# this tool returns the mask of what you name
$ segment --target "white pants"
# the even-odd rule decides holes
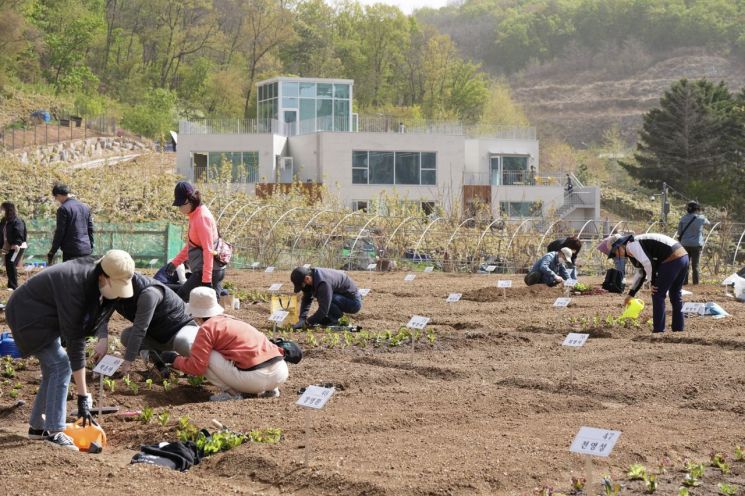
[[[266,367],[250,371],[242,371],[216,351],[211,351],[208,368],[205,375],[209,382],[225,390],[229,389],[237,392],[257,394],[275,389],[287,380],[289,373],[286,362],[281,360]]]
[[[140,346],[140,350],[154,350],[159,352],[166,351],[176,351],[180,355],[188,357],[191,355],[191,348],[196,338],[198,327],[193,325],[187,325],[182,328],[166,343],[161,343],[153,339],[146,335],[142,341]],[[122,344],[126,347],[129,342],[131,327],[123,331],[120,337]]]

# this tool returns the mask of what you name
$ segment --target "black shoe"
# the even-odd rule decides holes
[[[50,434],[46,431],[42,429],[34,429],[30,427],[29,426],[28,433],[28,438],[31,440],[42,440]]]
[[[529,286],[537,284],[541,282],[541,273],[537,271],[534,271],[527,274],[524,279],[525,284]]]

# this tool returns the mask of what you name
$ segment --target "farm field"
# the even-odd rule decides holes
[[[508,276],[418,273],[412,282],[404,282],[405,273],[356,273],[350,273],[360,288],[371,288],[360,314],[351,319],[370,334],[290,333],[306,350],[302,363],[290,366],[290,377],[278,398],[209,403],[214,387],[189,385],[184,378],[166,392],[160,383],[146,388],[147,368],[139,361],[131,377],[140,384],[137,396],[120,381],[104,402],[126,410],[152,407],[156,416],[167,410],[171,419],[163,424],[105,416],[102,423],[111,444],[99,455],[69,452],[26,439],[26,423],[38,378],[38,366],[31,361],[11,379],[1,377],[0,407],[15,403],[9,394],[14,384],[22,383],[16,394],[27,405],[0,416],[0,473],[6,494],[53,494],[63,486],[66,494],[185,494],[424,495],[530,495],[545,486],[570,494],[572,477],[586,477],[586,458],[569,452],[569,446],[581,425],[605,428],[623,432],[610,458],[592,458],[592,485],[585,494],[601,494],[600,477],[606,473],[623,486],[621,494],[644,494],[644,482],[628,480],[627,467],[638,462],[657,475],[657,494],[677,494],[686,473],[685,460],[706,464],[702,484],[689,492],[695,495],[719,495],[718,483],[728,483],[745,492],[745,462],[734,460],[735,446],[745,444],[744,306],[725,296],[723,288],[713,284],[686,288],[695,292],[686,301],[715,301],[733,316],[724,319],[690,317],[685,333],[653,336],[646,320],[652,316],[648,290],[639,293],[647,305],[638,326],[624,327],[607,318],[621,315],[623,296],[608,294],[573,296],[569,309],[551,307],[564,290],[542,286],[525,287],[519,275],[504,296],[495,281]],[[284,436],[278,444],[249,443],[205,459],[186,473],[128,463],[140,445],[176,439],[178,418],[186,416],[198,426],[212,430],[211,419],[217,419],[236,431],[279,428]],[[270,334],[269,303],[261,301],[271,283],[282,283],[284,292],[292,289],[287,270],[270,273],[233,270],[225,279],[257,302],[245,301],[232,313]],[[339,388],[325,409],[308,413],[294,404],[302,386],[332,382]],[[397,331],[415,314],[432,318],[426,330],[413,345]],[[568,332],[586,332],[591,335],[585,347],[575,350],[560,345]],[[723,452],[732,471],[727,475],[708,465],[711,452]],[[458,303],[444,301],[451,292],[463,293]],[[120,318],[111,324],[115,334],[125,327]],[[305,446],[310,446],[310,467],[304,466]],[[570,384],[570,361],[574,366],[574,381]],[[584,278],[583,282],[601,283],[598,278]],[[310,422],[310,438],[303,432]]]

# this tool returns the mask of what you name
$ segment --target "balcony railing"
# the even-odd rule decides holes
[[[322,117],[289,123],[285,123],[274,119],[219,119],[183,120],[179,122],[179,132],[183,135],[231,134],[260,134],[271,133],[286,136],[309,134],[317,132],[353,132],[409,134],[433,134],[513,140],[536,140],[536,129],[532,127],[494,126],[469,126],[456,122],[437,121],[418,119],[400,119],[385,117],[353,116],[353,119],[338,117]]]
[[[499,173],[495,171],[491,173],[483,172],[468,172],[464,173],[463,185],[470,185],[514,186],[563,186],[562,180],[566,175],[543,175],[529,171],[503,171]]]

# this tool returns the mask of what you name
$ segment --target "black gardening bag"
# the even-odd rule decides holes
[[[622,272],[614,268],[612,268],[607,270],[604,281],[602,285],[602,288],[609,292],[616,293],[623,293],[625,286],[623,282],[623,278],[624,276]]]

